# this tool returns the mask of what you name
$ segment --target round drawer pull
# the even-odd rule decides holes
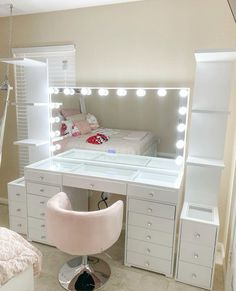
[[[40,213],[40,216],[45,216],[45,213]]]
[[[151,252],[151,251],[148,247],[146,250],[147,255],[148,254],[152,253]]]
[[[152,225],[152,222],[148,222],[147,225],[149,227],[153,226]]]
[[[22,195],[20,193],[16,193],[16,197],[17,195],[18,197]]]
[[[194,273],[192,273],[192,278],[195,279],[197,278],[197,275]]]
[[[22,224],[17,224],[17,227],[22,227]]]
[[[40,204],[43,205],[45,204],[45,201],[40,201]]]
[[[151,191],[148,195],[151,197],[154,197],[154,193],[152,192]]]
[[[199,258],[199,255],[196,253],[194,253],[194,258],[197,259]]]
[[[152,213],[152,209],[150,208],[149,207],[147,211],[150,213]]]
[[[149,267],[150,266],[150,262],[148,260],[145,264],[145,266]]]
[[[41,228],[45,228],[45,224],[43,224],[42,223]]]
[[[199,233],[196,233],[194,234],[195,238],[199,239],[201,236]]]
[[[147,235],[146,238],[147,240],[151,240],[151,236],[149,235]]]
[[[43,235],[42,234],[41,239],[46,239],[46,237],[47,236]]]
[[[41,187],[40,192],[44,192],[44,188],[43,190]]]
[[[17,212],[21,212],[21,209],[19,208],[18,207]]]

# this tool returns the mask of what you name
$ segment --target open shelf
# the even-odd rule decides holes
[[[1,57],[0,62],[2,62],[19,66],[31,67],[34,66],[46,66],[46,63],[45,63],[37,60],[25,58],[2,58]]]
[[[29,146],[36,147],[48,144],[49,142],[45,140],[29,139],[25,139],[23,140],[16,141],[15,140],[14,145],[25,146]]]
[[[189,156],[187,160],[187,164],[191,165],[195,165],[213,167],[219,167],[223,168],[224,167],[224,163],[223,160],[211,159],[201,158],[197,157]]]

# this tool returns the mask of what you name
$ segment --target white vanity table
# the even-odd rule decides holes
[[[177,208],[181,190],[183,171],[181,167],[177,166],[174,160],[133,155],[111,154],[103,152],[80,150],[70,150],[59,155],[30,165],[25,168],[25,192],[22,191],[22,180],[17,188],[17,181],[9,183],[9,196],[18,197],[16,192],[20,192],[22,200],[19,205],[14,199],[9,199],[11,208],[17,209],[23,207],[18,213],[25,214],[27,234],[29,240],[47,243],[45,213],[47,200],[52,196],[60,191],[65,191],[71,196],[73,205],[78,206],[79,210],[88,210],[88,190],[104,191],[116,194],[126,195],[127,210],[126,215],[126,229],[125,264],[129,266],[135,266],[160,273],[173,277],[177,216]],[[13,217],[15,213],[10,211],[11,221],[15,221]],[[13,222],[11,228],[19,230]]]

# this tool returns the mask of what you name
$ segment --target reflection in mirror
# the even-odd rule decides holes
[[[52,106],[51,127],[51,133],[52,143],[51,150],[56,154],[60,152],[74,148],[103,151],[111,153],[133,154],[137,155],[172,158],[176,158],[177,163],[181,163],[184,155],[185,137],[188,107],[189,88],[50,88]]]
[[[11,88],[8,84],[7,86],[4,86],[0,87],[0,166],[1,168],[2,153],[3,143],[5,128],[7,112],[10,95],[10,92]]]

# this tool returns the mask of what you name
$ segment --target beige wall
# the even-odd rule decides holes
[[[147,0],[140,2],[127,4],[107,6],[53,13],[47,13],[14,17],[14,24],[13,46],[17,47],[75,43],[77,47],[77,80],[79,85],[108,85],[123,86],[127,85],[148,86],[192,86],[194,79],[195,62],[193,53],[197,49],[236,48],[236,27],[226,1],[220,0],[181,0],[177,1],[165,0]],[[4,143],[4,153],[3,166],[0,173],[0,181],[1,197],[6,197],[6,183],[17,176],[16,148],[11,144],[15,138],[15,126],[14,109],[11,106],[7,121],[7,134]],[[232,146],[232,132],[228,130],[228,140],[226,150],[226,166],[220,198],[221,223],[224,227],[224,218],[227,207],[228,183],[231,162],[230,158]],[[7,18],[0,18],[0,55],[4,56],[7,52]],[[223,241],[224,237],[223,227],[219,238]],[[230,123],[233,127],[233,118]]]

